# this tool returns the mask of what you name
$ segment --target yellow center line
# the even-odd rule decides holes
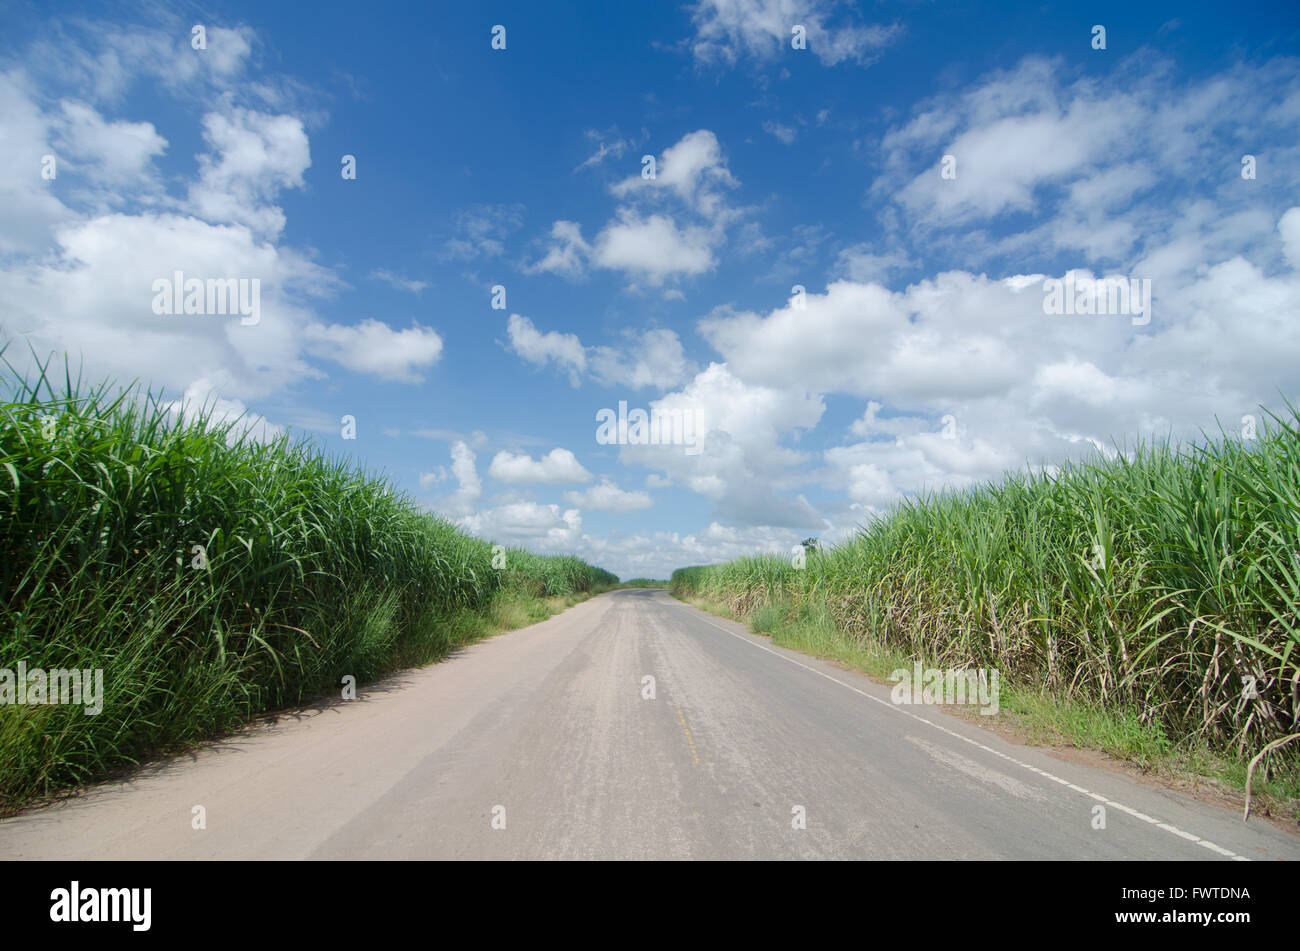
[[[681,707],[677,706],[677,710],[681,724],[696,766],[700,764],[697,750],[691,733],[685,720]]]

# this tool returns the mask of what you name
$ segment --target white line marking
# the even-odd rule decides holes
[[[681,609],[698,619],[748,644],[831,681],[895,712],[922,723],[1007,761],[1079,792],[1118,810],[1236,861],[1251,861],[1246,857],[1232,852],[1196,835],[1186,832],[1102,795],[1088,791],[1068,781],[915,714],[903,709],[899,706],[867,693],[824,672],[816,669],[717,624],[690,607],[679,605]]]
[[[923,750],[935,760],[981,782],[998,788],[1018,798],[1042,802],[1048,798],[1042,792],[1028,784],[941,745],[907,734],[906,739]]]

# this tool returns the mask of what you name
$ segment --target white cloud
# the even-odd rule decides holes
[[[449,443],[464,442],[469,446],[475,448],[481,448],[487,444],[489,440],[486,434],[480,430],[475,430],[468,434],[453,430],[424,428],[417,428],[410,431],[412,435],[423,438],[445,441]]]
[[[230,29],[218,26],[212,26],[207,29],[207,47],[203,52],[207,54],[201,62],[207,65],[215,75],[231,78],[241,70],[251,51],[252,31],[245,27]]]
[[[355,371],[374,375],[384,380],[411,383],[423,382],[424,377],[417,371],[436,362],[442,354],[443,340],[436,331],[417,325],[397,332],[379,320],[367,319],[356,325],[309,323],[304,329],[307,349],[314,354],[334,361]]]
[[[932,430],[919,418],[908,417],[886,422],[885,427],[898,433],[891,439],[871,439],[826,450],[823,456],[830,470],[828,483],[831,487],[843,489],[853,502],[862,505],[867,512],[881,512],[908,494],[948,488],[965,488],[982,481],[999,478],[1006,471],[1020,468],[1024,461],[1009,446],[995,447],[988,439],[973,439],[959,430],[954,439],[947,439],[942,430]]]
[[[597,150],[575,168],[575,172],[585,168],[595,167],[603,163],[610,156],[616,159],[622,158],[625,153],[635,145],[635,141],[619,135],[617,128],[612,128],[602,132],[592,129],[587,130],[585,134],[586,138],[597,145]]]
[[[152,166],[153,158],[163,153],[168,143],[149,122],[106,121],[92,106],[72,100],[65,100],[61,103],[62,121],[58,124],[57,143],[59,154],[72,158],[66,168],[100,183],[118,188],[150,184],[157,172]]]
[[[564,498],[571,505],[584,509],[609,511],[619,513],[626,513],[651,507],[653,502],[649,494],[642,491],[627,491],[620,489],[614,482],[603,478],[599,484],[583,491],[566,491]]]
[[[173,391],[187,392],[199,381],[223,399],[255,399],[322,373],[306,357],[315,354],[358,368],[415,380],[414,368],[434,360],[442,342],[433,332],[408,331],[397,336],[375,321],[351,328],[323,323],[312,314],[314,301],[334,294],[340,281],[305,255],[275,244],[284,215],[273,203],[282,188],[301,186],[310,160],[305,130],[300,119],[230,106],[202,116],[203,139],[211,151],[199,156],[199,174],[183,203],[168,197],[152,160],[167,144],[151,123],[125,121],[101,114],[78,98],[51,99],[49,113],[36,105],[38,93],[20,71],[0,74],[0,140],[22,143],[12,163],[0,165],[0,198],[7,210],[0,222],[0,248],[10,253],[0,277],[7,333],[21,333],[38,352],[63,352],[84,360],[87,376],[141,379]],[[154,281],[173,278],[178,270],[187,278],[257,280],[260,288],[260,320],[254,327],[221,317],[159,316],[152,311]],[[55,192],[33,174],[17,174],[17,160],[31,158],[29,169],[40,169],[40,156],[57,148],[74,170],[71,189]],[[106,211],[125,196],[138,199],[134,213]],[[166,212],[167,206],[184,208],[186,215]],[[401,356],[391,353],[394,344],[407,349]],[[65,195],[74,205],[64,205],[55,195]]]
[[[583,536],[573,550],[589,562],[611,570],[624,579],[639,577],[668,579],[674,569],[691,565],[719,563],[757,552],[790,556],[792,547],[810,532],[761,526],[741,527],[726,525],[713,521],[695,532],[655,531],[627,533],[616,532],[603,536]],[[824,523],[820,531],[814,531],[825,539],[833,529]]]
[[[601,267],[626,271],[635,278],[657,286],[672,277],[701,274],[713,270],[716,264],[712,249],[717,236],[705,228],[693,227],[679,229],[671,218],[656,214],[644,220],[631,209],[621,209],[616,223],[609,224],[596,238],[592,258]]]
[[[232,91],[245,77],[243,72],[258,37],[248,26],[225,27],[206,24],[206,50],[192,49],[191,22],[182,15],[157,6],[148,10],[149,26],[82,21],[72,31],[54,31],[30,44],[25,59],[45,83],[73,85],[94,101],[116,103],[142,79],[153,81],[155,87],[175,96],[190,98]]]
[[[188,388],[181,399],[163,404],[164,411],[185,424],[191,424],[202,418],[217,426],[229,426],[226,435],[226,441],[232,444],[243,439],[264,443],[273,441],[283,433],[283,427],[271,423],[263,416],[250,412],[245,404],[240,401],[221,398],[208,380],[199,380]]]
[[[6,301],[8,329],[26,333],[39,350],[84,355],[88,375],[143,379],[182,392],[197,379],[207,379],[224,392],[251,399],[320,373],[304,360],[304,328],[314,320],[307,305],[311,299],[331,293],[337,282],[332,275],[291,250],[258,241],[246,226],[212,225],[196,218],[144,213],[137,215],[113,214],[68,223],[56,230],[54,247],[48,255],[19,262],[0,272],[0,297]],[[242,327],[237,319],[192,316],[160,317],[152,312],[153,281],[172,278],[176,269],[191,277],[247,278],[261,281],[260,323]]]
[[[418,482],[421,489],[425,491],[447,479],[450,474],[448,469],[444,466],[439,466],[429,472],[418,472]]]
[[[538,331],[532,321],[520,314],[511,314],[508,320],[508,332],[511,349],[526,361],[542,366],[552,363],[568,373],[571,383],[576,387],[586,366],[586,355],[583,347],[576,335],[551,331],[543,333]]]
[[[744,213],[728,206],[724,191],[739,184],[731,174],[715,133],[702,128],[686,135],[665,150],[656,163],[654,178],[633,175],[611,186],[611,192],[626,202],[588,244],[578,223],[566,220],[554,221],[545,255],[523,269],[528,273],[549,272],[572,278],[583,276],[588,266],[621,271],[628,275],[635,287],[641,282],[660,289],[667,282],[708,272],[716,267],[715,250],[725,241],[726,231]],[[659,208],[665,202],[675,202],[685,222]],[[681,297],[673,288],[666,289],[665,297]]]
[[[1056,463],[1092,448],[1108,449],[1115,438],[1195,438],[1216,418],[1234,421],[1300,388],[1300,328],[1285,316],[1300,307],[1300,275],[1295,267],[1300,239],[1300,208],[1279,216],[1271,248],[1260,249],[1262,259],[1289,261],[1291,269],[1271,274],[1239,254],[1198,268],[1194,279],[1158,281],[1151,324],[1135,327],[1131,316],[1050,316],[1044,313],[1043,275],[1016,275],[1000,280],[953,270],[894,293],[879,285],[840,281],[807,298],[804,309],[790,304],[764,315],[720,313],[701,322],[701,332],[726,358],[728,371],[750,386],[869,396],[868,412],[849,429],[861,441],[825,451],[826,470],[815,477],[826,486],[844,490],[853,502],[875,509],[920,490],[971,485],[1023,466]],[[716,482],[695,482],[678,465],[673,481],[709,494],[723,490]],[[956,426],[946,434],[939,417],[952,416]]]
[[[527,273],[549,272],[568,277],[577,277],[582,274],[591,251],[590,245],[582,238],[580,226],[575,222],[559,220],[553,223],[550,234],[552,242],[545,255],[538,261],[524,268]]]
[[[793,144],[797,137],[798,131],[795,127],[782,124],[774,120],[765,120],[762,125],[763,131],[772,136],[785,145],[789,145]]]
[[[875,253],[868,245],[858,244],[842,250],[838,254],[834,270],[837,275],[859,283],[885,283],[892,274],[912,266],[913,262],[902,251],[891,251],[883,253]]]
[[[623,271],[634,279],[658,286],[673,278],[698,275],[712,270],[716,265],[713,249],[722,237],[716,229],[693,226],[680,228],[671,217],[657,214],[644,219],[631,208],[619,209],[616,220],[609,222],[590,245],[582,238],[580,225],[569,221],[556,221],[551,228],[550,244],[542,258],[524,268],[527,273],[547,272],[571,278],[581,277],[588,264],[603,268]]]
[[[610,387],[621,386],[639,389],[651,386],[666,388],[679,384],[694,371],[694,364],[687,360],[680,339],[674,331],[662,328],[647,330],[639,334],[629,329],[623,333],[628,343],[622,347],[601,346],[585,347],[576,335],[549,331],[542,334],[526,316],[512,314],[508,322],[510,348],[526,361],[542,366],[552,364],[567,374],[572,384],[577,387],[588,368],[597,382]]]
[[[156,390],[184,395],[168,405],[178,415],[206,405],[222,420],[246,414],[236,430],[267,439],[282,431],[246,405],[323,375],[320,359],[394,379],[419,381],[419,370],[437,360],[443,346],[439,334],[419,327],[399,332],[374,319],[349,327],[319,319],[314,307],[343,286],[336,276],[305,253],[279,244],[285,216],[275,202],[285,189],[303,187],[310,162],[307,117],[267,112],[242,104],[260,99],[292,104],[294,84],[271,77],[244,84],[242,74],[255,37],[249,29],[208,26],[208,49],[193,51],[164,10],[165,29],[134,29],[82,23],[28,47],[24,68],[0,73],[0,138],[12,160],[0,164],[0,254],[0,287],[6,334],[20,334],[37,354],[66,353],[88,379],[140,380]],[[186,278],[254,280],[260,288],[260,319],[251,327],[229,317],[159,315],[153,312],[154,281],[173,278],[179,270]],[[164,177],[154,163],[169,144],[155,124],[111,112],[141,77],[163,78],[158,90],[183,101],[186,133],[202,139],[196,174]],[[295,427],[318,428],[333,415],[291,406],[282,410]],[[40,180],[41,155],[57,154],[59,179]],[[32,357],[25,346],[6,353],[24,369]]]
[[[1284,256],[1292,268],[1300,272],[1300,208],[1291,208],[1283,215],[1278,224],[1278,231],[1282,241]]]
[[[1013,69],[993,74],[916,106],[910,119],[889,131],[881,140],[886,170],[871,186],[871,197],[889,206],[880,218],[887,230],[901,238],[910,237],[932,254],[976,269],[994,255],[1021,262],[1055,251],[1077,252],[1098,263],[1130,260],[1152,244],[1174,251],[1177,237],[1190,231],[1217,233],[1218,245],[1185,248],[1185,260],[1242,252],[1266,241],[1284,195],[1300,183],[1300,146],[1295,146],[1295,117],[1274,105],[1296,92],[1294,70],[1278,59],[1258,66],[1239,65],[1208,77],[1177,84],[1167,63],[1153,61],[1144,50],[1101,77],[1080,76],[1061,61],[1028,56]],[[1269,183],[1244,186],[1235,159],[1248,150],[1271,156]],[[1031,221],[997,237],[970,230],[1014,214]],[[944,155],[955,158],[955,177],[945,180],[939,170]],[[1164,184],[1178,182],[1180,191],[1171,198]]]
[[[546,505],[530,501],[515,501],[462,516],[457,524],[463,529],[482,538],[509,546],[517,545],[539,553],[564,553],[574,550],[583,538],[581,512],[577,509],[562,509],[556,504]]]
[[[55,153],[53,142],[60,116],[45,114],[36,104],[38,92],[32,80],[21,70],[0,73],[0,141],[7,160],[0,162],[0,198],[5,212],[0,218],[0,254],[42,254],[52,242],[55,228],[73,217],[73,212],[37,179],[44,155]]]
[[[456,237],[447,240],[444,244],[444,255],[450,259],[469,261],[481,257],[497,257],[504,253],[506,239],[523,225],[524,206],[520,204],[499,204],[495,205],[476,205],[461,211],[457,214]]]
[[[657,161],[654,178],[647,178],[640,174],[634,175],[612,186],[611,191],[618,197],[649,197],[667,191],[705,217],[712,219],[725,207],[721,189],[735,187],[738,183],[729,170],[718,139],[711,130],[701,129],[684,135],[677,143],[665,149]]]
[[[371,279],[383,281],[400,290],[412,293],[417,295],[430,286],[429,282],[406,278],[387,269],[380,268],[372,270],[369,275]]]
[[[629,445],[620,447],[620,459],[624,464],[644,466],[664,474],[671,481],[713,501],[717,518],[741,524],[805,528],[822,524],[815,510],[802,496],[788,497],[781,492],[808,480],[797,471],[809,461],[809,455],[782,444],[787,435],[816,427],[826,406],[818,396],[795,389],[750,384],[736,377],[726,365],[712,364],[682,388],[650,403],[649,410],[691,418],[702,436],[699,453],[689,454],[681,444]]]
[[[558,484],[590,481],[592,475],[579,463],[572,451],[562,448],[557,448],[536,460],[525,454],[516,454],[504,450],[497,453],[489,467],[489,475],[501,481],[518,484],[535,483]]]
[[[827,22],[835,5],[834,0],[700,0],[692,10],[695,35],[690,45],[698,62],[734,64],[744,55],[766,62],[790,55],[814,54],[825,66],[851,60],[863,65],[873,62],[903,31],[897,26],[844,23],[832,26]],[[792,49],[793,27],[805,26],[807,52]]]
[[[476,469],[476,455],[465,442],[458,440],[452,444],[450,451],[452,461],[451,468],[452,476],[457,480],[458,488],[453,494],[438,500],[433,506],[436,511],[453,518],[472,517],[482,497],[482,485]]]
[[[662,328],[648,330],[638,336],[628,331],[630,345],[625,350],[601,345],[588,350],[591,369],[597,380],[607,386],[626,386],[636,389],[652,386],[663,388],[674,386],[686,379],[695,366],[686,358],[679,336],[672,330]]]
[[[212,222],[243,224],[261,235],[274,237],[283,230],[285,219],[282,209],[270,203],[281,189],[303,186],[303,173],[311,164],[307,137],[301,119],[286,115],[273,115],[237,108],[227,113],[209,113],[203,119],[204,141],[217,154],[206,153],[199,156],[199,181],[190,187],[190,204],[201,217]]]

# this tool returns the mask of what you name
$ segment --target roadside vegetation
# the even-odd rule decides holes
[[[1097,747],[1147,766],[1209,775],[1242,787],[1253,762],[1253,792],[1279,795],[1294,810],[1300,786],[1300,420],[1291,412],[1271,417],[1251,441],[1222,436],[1194,446],[1145,445],[1130,453],[1099,455],[1050,473],[1018,474],[976,489],[907,500],[841,545],[825,550],[809,539],[803,559],[769,555],[673,572],[673,593],[750,623],[751,627],[797,649],[838,659],[880,678],[919,659],[927,668],[996,668],[1001,674],[1003,713],[1050,741]]]
[[[21,375],[5,363],[0,410],[0,672],[27,669],[103,670],[102,712],[88,716],[84,705],[0,702],[0,811],[227,731],[259,714],[342,693],[349,680],[359,685],[401,668],[439,660],[458,647],[492,633],[541,620],[574,601],[618,584],[615,576],[573,557],[541,557],[519,549],[497,549],[428,514],[386,480],[329,457],[312,442],[283,436],[256,442],[242,420],[220,420],[196,407],[184,411],[139,388],[84,387],[67,373]]]
[[[620,584],[619,588],[655,588],[666,589],[670,587],[670,582],[667,580],[661,580],[642,578],[634,578]]]

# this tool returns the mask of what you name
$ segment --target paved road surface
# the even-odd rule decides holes
[[[660,591],[621,591],[598,597],[540,624],[480,643],[450,662],[410,672],[364,691],[360,699],[309,710],[57,805],[0,822],[0,858],[544,858],[1165,859],[1300,859],[1300,840],[1258,820],[1243,825],[1239,814],[1014,744],[930,707],[894,707],[887,687],[747,634],[742,626],[686,607]],[[195,805],[206,810],[206,830],[191,828]],[[656,699],[642,699],[645,676],[655,677]],[[1105,830],[1093,829],[1093,808],[1105,806]]]

